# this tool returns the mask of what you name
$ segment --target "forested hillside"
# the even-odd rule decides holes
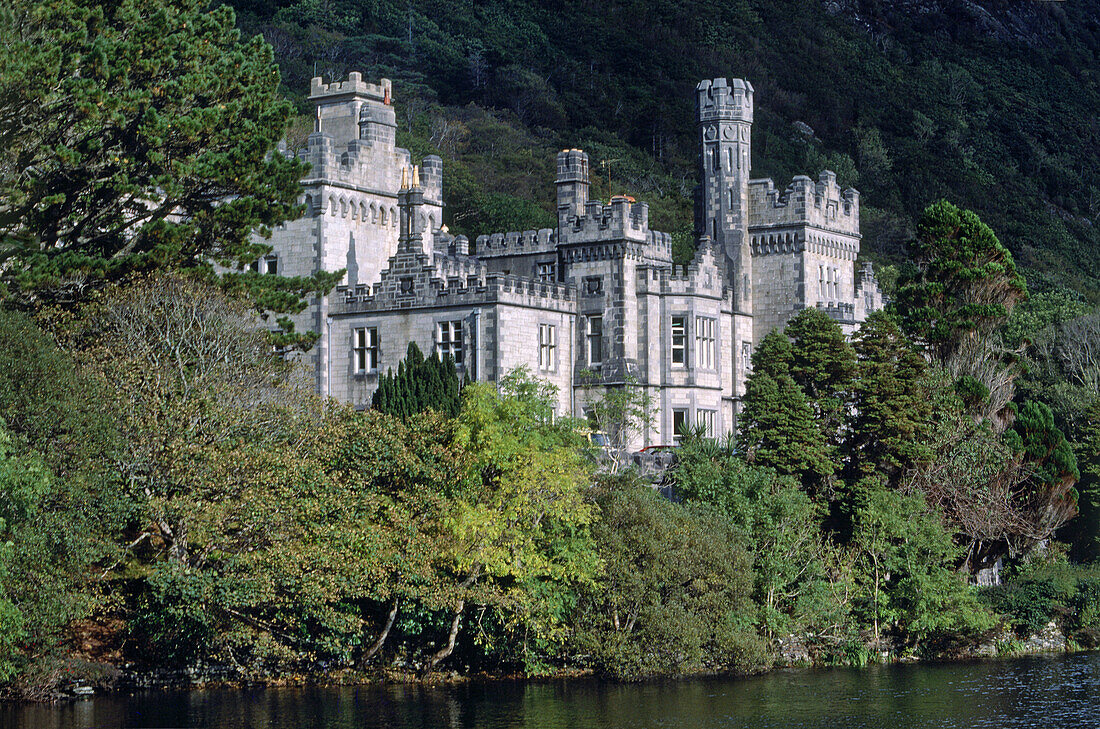
[[[1090,0],[1048,4],[1026,0],[864,0],[785,2],[774,0],[610,0],[595,2],[404,0],[234,0],[243,30],[262,33],[275,49],[286,93],[304,107],[310,76],[338,77],[350,70],[394,78],[402,140],[418,154],[439,152],[448,163],[447,187],[452,227],[471,233],[548,223],[551,216],[552,153],[564,146],[586,148],[597,162],[611,159],[611,186],[653,202],[653,225],[684,234],[690,229],[690,196],[693,185],[692,91],[697,80],[721,75],[747,77],[758,91],[752,171],[784,185],[793,174],[814,174],[825,165],[863,193],[866,254],[894,262],[918,212],[941,197],[975,210],[993,227],[1024,267],[1033,290],[1052,284],[1073,288],[1092,301],[1100,300],[1100,204],[1099,107],[1100,3]]]

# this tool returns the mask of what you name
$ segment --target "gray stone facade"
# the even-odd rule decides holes
[[[673,268],[670,235],[649,229],[648,205],[621,195],[605,201],[589,199],[589,159],[580,149],[557,154],[557,227],[482,236],[472,243],[442,227],[442,159],[430,156],[414,167],[409,151],[395,147],[391,83],[367,84],[353,73],[345,83],[311,84],[318,122],[301,156],[313,165],[304,182],[307,214],[277,230],[271,242],[278,272],[289,275],[347,268],[347,281],[300,316],[298,324],[322,333],[311,359],[320,393],[367,408],[380,374],[396,367],[412,340],[426,353],[450,353],[471,380],[493,381],[520,364],[559,387],[558,413],[582,417],[588,399],[629,383],[647,389],[657,410],[654,424],[633,445],[671,444],[676,424],[704,424],[716,437],[734,429],[755,342],[806,306],[826,309],[849,333],[883,302],[869,263],[856,270],[860,239],[858,191],[838,188],[833,172],[822,172],[817,182],[799,176],[781,193],[771,181],[750,179],[753,88],[747,81],[718,79],[699,83],[696,98],[700,183],[696,198],[696,254],[689,267]]]

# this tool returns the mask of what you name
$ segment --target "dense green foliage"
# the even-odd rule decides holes
[[[1001,244],[992,230],[971,211],[962,210],[948,202],[939,202],[926,209],[918,225],[917,235],[911,247],[914,270],[899,280],[896,307],[905,329],[909,332],[942,362],[949,361],[964,343],[974,337],[988,334],[1003,322],[1014,305],[1027,295],[1026,284],[1016,269],[1012,255]]]
[[[82,300],[89,289],[145,270],[190,269],[203,276],[214,277],[213,263],[239,271],[271,249],[253,237],[297,215],[303,163],[273,151],[287,127],[292,108],[278,93],[280,76],[269,45],[258,37],[242,43],[231,8],[209,10],[206,3],[189,0],[108,3],[51,1],[39,3],[0,2],[0,232],[0,251],[5,262],[0,282],[9,300],[29,305]],[[233,272],[224,283],[248,292],[259,309],[280,312],[301,311],[303,296],[329,289],[339,279],[324,273],[296,279]]]
[[[708,670],[751,670],[764,660],[765,646],[752,627],[753,602],[750,598],[751,561],[741,542],[741,534],[723,515],[701,505],[685,508],[667,501],[642,484],[621,481],[599,491],[596,498],[602,517],[593,531],[597,551],[604,564],[600,589],[588,592],[582,601],[577,641],[580,648],[591,652],[595,664],[603,671],[620,678]]]
[[[441,360],[437,354],[425,359],[415,343],[410,341],[405,359],[400,363],[396,373],[390,371],[379,377],[378,387],[372,397],[372,409],[399,417],[406,417],[430,409],[453,416],[458,414],[460,385],[455,364],[448,354]]]

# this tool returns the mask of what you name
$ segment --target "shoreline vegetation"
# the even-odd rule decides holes
[[[183,669],[142,669],[107,667],[92,672],[64,687],[50,698],[55,701],[80,700],[96,696],[150,691],[270,688],[323,688],[341,686],[368,686],[391,685],[418,686],[451,686],[470,683],[521,682],[551,682],[582,680],[610,680],[592,669],[559,669],[541,674],[443,671],[425,676],[420,672],[393,668],[364,672],[348,669],[299,673],[266,677],[236,677],[231,666],[194,666]],[[1095,648],[1083,648],[1066,638],[1052,621],[1042,632],[1021,639],[1012,630],[1003,630],[980,643],[963,647],[951,654],[930,657],[883,655],[867,651],[864,655],[823,663],[801,662],[778,662],[746,672],[703,670],[685,673],[657,675],[635,678],[633,682],[672,681],[715,678],[745,678],[785,670],[826,670],[834,668],[863,668],[877,665],[970,663],[1032,657],[1051,657],[1096,652]]]
[[[1100,646],[1100,394],[1100,312],[1063,288],[1028,287],[1011,254],[977,214],[945,201],[929,204],[905,239],[905,257],[890,285],[891,308],[875,314],[849,339],[823,311],[807,309],[758,343],[736,434],[687,428],[658,484],[634,471],[629,453],[594,447],[591,423],[553,413],[553,388],[520,367],[495,382],[464,382],[452,362],[412,346],[370,411],[320,399],[294,359],[315,340],[282,317],[335,286],[343,271],[292,279],[249,270],[270,248],[255,236],[296,216],[302,164],[273,152],[292,120],[271,47],[261,39],[241,40],[233,13],[196,0],[73,1],[0,4],[0,110],[10,122],[0,133],[0,697],[40,701],[117,676],[118,666],[224,666],[243,679],[398,668],[426,681],[448,673],[542,676],[575,669],[614,679],[759,671],[787,652],[823,664],[861,664],[887,649],[904,658],[949,655],[998,634],[993,651],[1015,651],[1054,622],[1076,650]],[[655,414],[640,388],[627,381],[593,405],[597,427],[614,442],[631,442]],[[789,635],[815,635],[802,649],[784,643]],[[978,579],[996,572],[1002,584],[978,587]]]

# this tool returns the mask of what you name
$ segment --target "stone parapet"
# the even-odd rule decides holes
[[[627,197],[615,197],[608,206],[598,201],[589,200],[584,207],[584,214],[569,217],[559,222],[559,235],[561,244],[586,243],[624,239],[646,243],[649,230],[648,217],[648,204],[635,202]]]
[[[808,225],[830,231],[859,237],[859,192],[853,188],[839,188],[834,172],[826,170],[821,173],[817,182],[806,176],[796,176],[784,191],[779,191],[771,179],[749,180],[749,230],[775,226]]]
[[[372,294],[367,286],[338,286],[330,310],[335,315],[419,308],[435,308],[447,306],[464,306],[502,303],[565,313],[576,313],[576,289],[566,284],[535,281],[523,277],[489,274],[475,284],[465,281],[456,287],[447,285],[441,279],[433,278],[429,290],[414,290],[406,297],[380,297]]]
[[[316,77],[312,78],[309,98],[312,100],[321,98],[350,95],[357,95],[389,104],[392,100],[392,80],[383,77],[378,84],[363,82],[361,72],[350,72],[346,81],[325,84],[322,77]]]
[[[753,87],[747,80],[717,78],[710,80],[703,80],[696,86],[696,102],[697,122],[704,123],[719,121],[742,121],[751,122],[753,118]]]

